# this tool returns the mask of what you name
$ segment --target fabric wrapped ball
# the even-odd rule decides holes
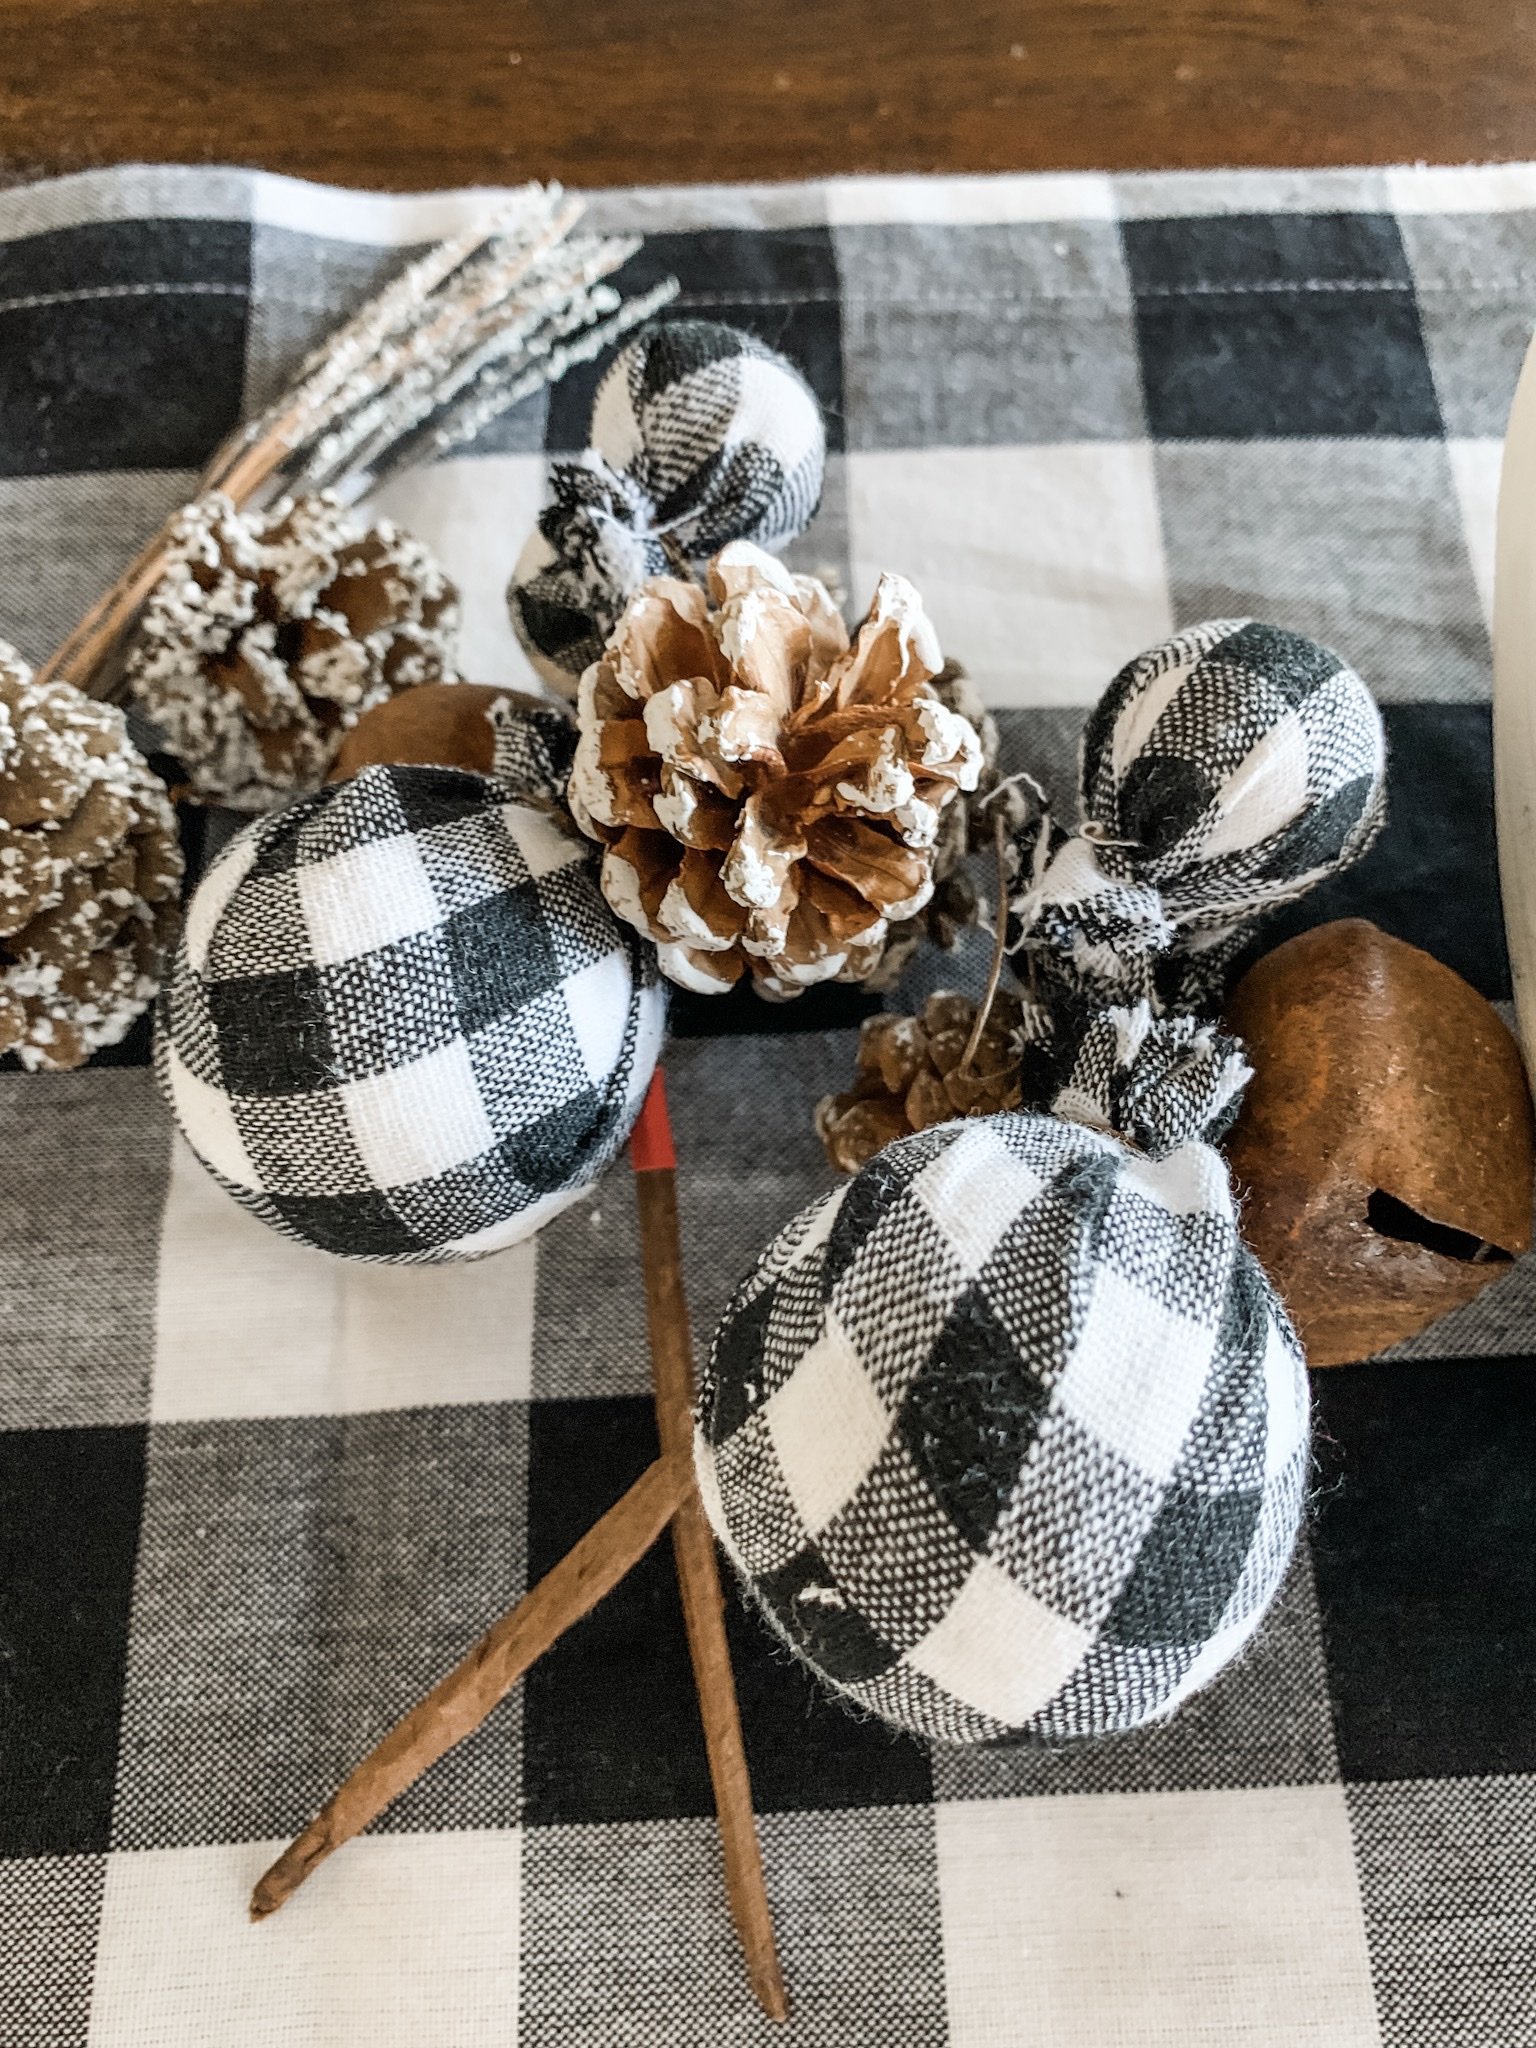
[[[696,1462],[709,1520],[773,1628],[827,1683],[859,1705],[920,1736],[961,1744],[1020,1734],[1056,1739],[1126,1731],[1164,1716],[1217,1673],[1251,1636],[1284,1577],[1300,1522],[1308,1457],[1307,1392],[1300,1348],[1282,1307],[1239,1235],[1227,1169],[1206,1143],[1191,1139],[1154,1160],[1102,1132],[1047,1114],[1018,1111],[945,1124],[894,1143],[779,1234],[729,1305],[715,1339],[697,1413]]]
[[[578,463],[553,465],[550,501],[517,561],[507,593],[514,628],[534,668],[553,689],[571,697],[583,672],[602,652],[629,595],[648,577],[667,573],[673,566],[662,536],[687,558],[701,563],[736,539],[777,551],[806,527],[819,506],[825,470],[825,428],[815,395],[791,362],[756,337],[721,323],[689,320],[651,324],[630,341],[606,372],[595,395],[587,452]]]
[[[324,1250],[367,1261],[428,1262],[481,1256],[525,1238],[574,1198],[613,1158],[629,1134],[660,1050],[665,1004],[653,957],[603,902],[588,847],[551,812],[519,799],[511,782],[445,767],[373,765],[241,830],[197,888],[161,997],[155,1057],[162,1087],[193,1150],[229,1193],[277,1230]]]
[[[1086,722],[1080,759],[1080,829],[1070,837],[1046,821],[1023,851],[1021,884],[1011,903],[1012,940],[1068,985],[1127,1001],[1150,991],[1154,956],[1171,953],[1176,973],[1163,992],[1176,1005],[1209,997],[1236,935],[1256,916],[1304,893],[1363,854],[1385,817],[1385,740],[1379,712],[1367,686],[1340,657],[1305,636],[1252,621],[1210,621],[1180,633],[1133,660],[1116,677]]]

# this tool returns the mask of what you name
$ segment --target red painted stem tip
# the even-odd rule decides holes
[[[667,1105],[664,1078],[659,1066],[653,1074],[638,1118],[633,1128],[629,1143],[631,1164],[636,1172],[675,1170],[676,1154]]]

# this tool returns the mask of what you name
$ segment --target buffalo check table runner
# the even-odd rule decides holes
[[[703,2048],[770,2040],[851,2048],[1531,2048],[1536,2025],[1536,1259],[1386,1359],[1313,1376],[1318,1450],[1308,1535],[1278,1608],[1250,1655],[1164,1728],[1094,1748],[934,1748],[845,1713],[733,1598],[728,1622],[793,2017],[780,2034],[753,2007],[733,1939],[671,1561],[663,1545],[488,1720],[267,1925],[244,1918],[252,1880],[380,1733],[613,1502],[655,1453],[633,1195],[623,1164],[532,1241],[468,1268],[352,1269],[273,1235],[227,1200],[172,1137],[140,1030],[85,1072],[0,1076],[0,2034],[6,2048],[588,2048]],[[1391,744],[1391,823],[1365,862],[1267,930],[1363,913],[1507,1000],[1491,811],[1488,615],[1499,439],[1536,303],[1536,168],[867,181],[594,194],[596,223],[645,233],[630,279],[680,278],[679,310],[740,323],[792,357],[825,405],[832,453],[823,511],[791,553],[861,606],[882,567],[907,572],[1002,723],[1006,756],[1068,800],[1082,714],[1123,660],[1206,615],[1266,617],[1334,644],[1378,692]],[[192,483],[211,448],[408,249],[454,229],[474,200],[330,192],[244,171],[113,170],[0,193],[0,634],[40,659]],[[689,1286],[701,1345],[757,1248],[831,1179],[810,1124],[816,1097],[848,1081],[863,993],[823,989],[791,1007],[676,999],[668,1060]],[[390,482],[380,505],[438,550],[465,593],[464,673],[526,683],[501,591],[543,497],[546,460],[581,446],[596,365],[510,415],[471,453]],[[924,960],[892,1003],[983,979],[985,940]],[[187,818],[194,865],[229,821]]]

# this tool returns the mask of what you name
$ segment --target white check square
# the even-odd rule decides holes
[[[295,877],[314,959],[319,966],[338,965],[436,927],[442,916],[430,881],[412,838],[404,834],[356,847],[299,868]]]
[[[1371,1971],[1344,1790],[1336,1784],[1258,1789],[1074,1795],[939,1803],[935,1820],[951,2048],[1338,2048],[1380,2048]]]
[[[917,583],[944,648],[962,658],[983,699],[993,707],[1092,704],[1124,662],[1171,633],[1172,615],[1151,444],[1087,442],[1053,445],[855,451],[848,456],[852,571],[856,592],[867,593],[881,569],[899,568]]]
[[[1092,1641],[1092,1634],[1036,1599],[989,1559],[980,1559],[942,1619],[903,1660],[968,1706],[1007,1725],[1018,1726],[1047,1703],[1078,1664]]]
[[[154,1422],[358,1413],[407,1408],[528,1399],[531,1388],[538,1239],[531,1237],[490,1258],[461,1265],[384,1266],[343,1261],[278,1235],[229,1198],[176,1141],[161,1228],[150,1405]]]
[[[1214,1330],[1175,1312],[1104,1264],[1095,1270],[1089,1303],[1078,1338],[1057,1391],[1063,1408],[1098,1438],[1154,1480],[1165,1480],[1171,1473],[1198,1406],[1210,1366]]]
[[[88,2048],[208,2048],[211,2043],[282,2043],[282,2048],[420,2048],[433,2041],[458,2048],[508,2048],[518,2035],[522,1840],[518,1831],[476,1830],[438,1834],[376,1833],[358,1838],[324,1883],[307,1889],[269,1922],[253,1927],[244,1910],[252,1885],[282,1844],[271,1842],[115,1853],[109,1858],[100,1916]]]
[[[1041,1194],[1044,1184],[1038,1172],[1016,1156],[979,1121],[972,1123],[913,1180],[913,1193],[942,1227],[947,1247],[967,1278],[978,1275],[1008,1229]],[[977,1200],[978,1189],[985,1188],[985,1200]]]
[[[495,1134],[487,1117],[467,1045],[456,1038],[447,1045],[413,1063],[345,1084],[340,1091],[357,1148],[376,1186],[386,1189],[425,1180],[480,1157],[495,1144]]]
[[[824,1334],[805,1355],[790,1378],[766,1403],[763,1412],[781,1469],[789,1480],[796,1508],[814,1535],[845,1505],[880,1456],[890,1428],[889,1417],[834,1315],[829,1314]]]

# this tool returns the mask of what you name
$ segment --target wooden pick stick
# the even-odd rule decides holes
[[[786,2019],[788,2004],[768,1901],[723,1614],[723,1601],[713,1539],[695,1486],[679,1504],[672,1523],[675,1558],[724,1855],[728,1901],[756,1999],[771,2019]],[[663,1460],[691,1463],[693,1368],[675,1184],[675,1155],[661,1070],[656,1070],[630,1145],[639,1213],[658,1428]]]
[[[697,1497],[690,1460],[662,1454],[561,1560],[371,1752],[258,1882],[250,1900],[250,1918],[259,1921],[277,1910],[318,1864],[367,1825],[436,1760],[472,1732],[538,1657],[617,1585],[655,1541],[684,1500]]]

